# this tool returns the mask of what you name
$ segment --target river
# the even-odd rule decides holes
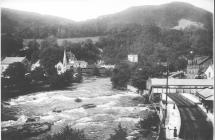
[[[28,118],[37,117],[40,122],[49,122],[54,123],[49,132],[49,134],[58,132],[63,126],[68,125],[74,128],[81,129],[91,138],[98,140],[105,139],[109,138],[109,135],[114,133],[114,127],[115,129],[120,122],[122,127],[126,127],[130,133],[135,127],[135,123],[137,123],[142,112],[143,112],[148,108],[137,106],[142,103],[141,96],[136,93],[135,90],[127,90],[125,91],[113,90],[111,85],[110,78],[101,78],[91,77],[89,78],[85,78],[82,83],[73,85],[64,90],[59,90],[53,91],[32,93],[27,95],[23,95],[3,102],[3,113],[8,115],[12,115],[18,119],[16,120],[12,120],[2,121],[2,127],[9,126],[24,124]],[[85,104],[95,104],[97,107],[85,109],[81,106]],[[81,99],[81,102],[77,102],[74,100],[78,98]]]

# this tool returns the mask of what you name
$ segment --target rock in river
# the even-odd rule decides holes
[[[7,139],[7,138],[12,136],[23,137],[28,137],[38,135],[47,131],[50,130],[52,124],[47,122],[42,123],[36,122],[34,123],[25,123],[24,125],[20,125],[5,127],[2,128],[2,133],[3,137]]]
[[[85,109],[97,107],[96,106],[95,104],[85,104],[81,106]]]

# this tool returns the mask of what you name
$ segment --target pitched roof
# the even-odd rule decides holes
[[[196,60],[197,60],[197,64],[199,64],[199,65],[203,63],[209,59],[211,58],[208,56],[203,56],[201,57],[197,57]]]
[[[0,63],[3,64],[8,64],[8,65],[13,63],[16,62],[22,62],[27,58],[23,57],[7,57]]]
[[[213,86],[213,80],[209,79],[168,79],[168,84],[170,86],[209,86],[209,85]],[[151,78],[153,79],[149,79],[149,81],[152,87],[153,86],[166,86],[166,82],[167,80],[165,79]]]
[[[210,100],[214,101],[214,96],[214,95],[207,98],[206,99],[206,100]]]
[[[214,95],[214,89],[211,89],[208,88],[204,89],[200,91],[196,92],[202,97],[205,98],[205,99]]]

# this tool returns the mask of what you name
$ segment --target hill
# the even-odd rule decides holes
[[[24,38],[42,38],[46,37],[51,34],[61,38],[80,37],[105,35],[109,33],[113,30],[118,29],[124,26],[128,26],[131,24],[140,24],[142,25],[155,24],[161,28],[172,28],[178,25],[179,21],[183,19],[192,22],[203,24],[205,28],[210,29],[212,28],[212,13],[202,9],[194,6],[190,4],[178,2],[175,2],[167,4],[154,6],[151,5],[145,6],[132,7],[118,13],[102,16],[95,19],[89,20],[82,22],[76,22],[63,18],[33,13],[2,8],[2,33],[10,33],[17,34]]]
[[[155,24],[160,27],[163,28],[171,28],[175,26],[177,26],[178,22],[182,19],[186,19],[191,21],[204,23],[203,24],[207,27],[212,25],[212,13],[209,12],[200,8],[198,8],[192,5],[187,3],[178,2],[174,2],[172,3],[155,6],[150,5],[146,6],[142,6],[132,7],[125,10],[121,12],[111,15],[103,16],[98,19],[101,20],[105,20],[106,22],[109,26],[113,25],[122,24],[129,24],[133,23],[138,24]]]

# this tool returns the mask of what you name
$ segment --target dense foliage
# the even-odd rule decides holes
[[[127,130],[124,128],[122,128],[121,124],[119,124],[117,129],[115,129],[115,134],[111,134],[109,139],[107,140],[128,140],[126,139],[127,135]]]
[[[98,61],[101,57],[101,52],[96,44],[93,43],[92,40],[89,39],[81,43],[73,43],[66,41],[63,42],[64,49],[65,47],[67,51],[68,52],[72,52],[78,60],[83,60],[89,63],[90,64],[92,64]]]
[[[15,55],[19,54],[19,50],[22,48],[22,39],[20,37],[9,34],[2,34],[1,37],[1,57],[12,56],[17,56]]]
[[[69,84],[73,82],[73,70],[69,70],[64,73],[60,75],[55,74],[50,76],[49,78],[49,82],[51,87],[56,89],[61,88],[62,88],[69,85]]]
[[[44,140],[88,140],[85,135],[83,131],[70,128],[71,127],[67,126],[59,133],[55,134],[51,136],[49,136]]]
[[[130,75],[131,71],[130,73],[131,68],[130,68],[129,64],[125,63],[120,63],[120,64],[116,66],[116,67],[113,71],[111,78],[111,80],[113,88],[120,89],[126,89],[130,78]]]
[[[37,81],[41,81],[45,80],[45,72],[43,68],[41,67],[37,67],[32,71],[30,72],[31,78],[32,80]]]
[[[3,83],[3,87],[5,85],[9,87],[21,87],[26,86],[27,78],[25,77],[26,71],[27,71],[25,66],[23,66],[25,65],[19,62],[15,62],[15,63],[10,64],[7,69],[3,72],[4,79],[2,85]]]
[[[197,55],[203,55],[212,56],[212,41],[211,37],[212,37],[211,31],[206,29],[202,29],[195,27],[191,28],[187,28],[184,30],[166,29],[162,29],[154,24],[149,25],[143,25],[145,26],[137,25],[131,25],[120,30],[114,32],[105,37],[101,38],[98,44],[103,47],[103,58],[106,63],[118,63],[123,60],[127,59],[127,55],[130,53],[138,54],[139,58],[139,63],[142,65],[150,65],[151,69],[157,67],[160,62],[164,62],[168,61],[170,65],[170,71],[174,71],[179,70],[186,68],[186,59],[190,57],[189,51],[190,53],[191,49]]]
[[[157,131],[158,133],[158,129],[160,128],[158,128],[160,124],[160,119],[157,113],[152,111],[148,112],[148,113],[145,118],[142,119],[138,122],[137,127],[138,128],[142,130],[145,130],[141,132],[142,136],[145,137],[151,132],[153,131]]]

